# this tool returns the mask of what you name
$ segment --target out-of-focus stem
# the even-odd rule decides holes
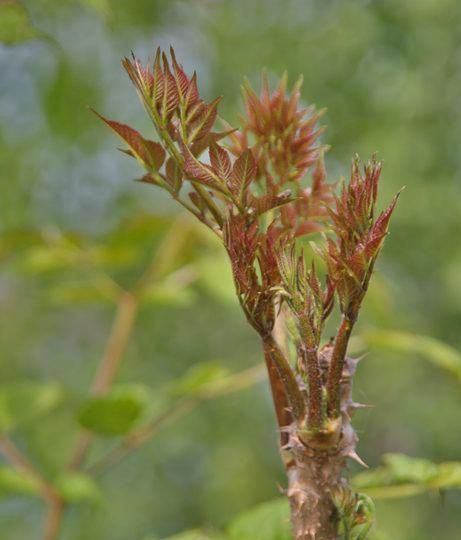
[[[181,399],[174,403],[161,414],[143,426],[126,435],[121,442],[88,467],[85,471],[91,474],[99,474],[118,463],[134,450],[153,438],[161,428],[189,412],[202,401],[214,398],[241,390],[254,384],[264,377],[264,369],[262,365],[258,365],[230,375],[224,379],[215,381],[208,384],[195,397]]]
[[[59,494],[52,485],[48,482],[8,436],[5,434],[0,436],[0,451],[13,466],[22,471],[29,477],[35,481],[39,487],[42,499],[46,502],[48,509],[45,518],[43,530],[43,540],[56,540],[60,531],[64,506],[64,502]]]
[[[59,497],[48,500],[48,510],[45,517],[43,532],[43,540],[57,540],[61,529],[62,521],[64,514],[65,505],[64,501]]]
[[[104,394],[111,386],[123,355],[127,347],[137,312],[138,308],[138,300],[131,292],[124,292],[119,299],[116,315],[106,347],[105,352],[93,385],[93,392],[96,394]]]
[[[116,314],[106,346],[105,351],[92,387],[92,392],[96,395],[103,395],[110,389],[124,353],[125,353],[133,327],[138,309],[138,299],[132,293],[125,291],[120,295]],[[84,461],[93,437],[89,432],[85,431],[81,433],[76,445],[76,449],[70,463],[70,468],[78,468]]]

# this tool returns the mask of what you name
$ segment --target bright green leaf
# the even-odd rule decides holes
[[[53,408],[61,401],[63,394],[61,386],[55,382],[44,382],[28,380],[22,380],[5,384],[0,387],[0,431],[8,431],[45,413]]]

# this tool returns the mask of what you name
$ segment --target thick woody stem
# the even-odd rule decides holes
[[[328,401],[327,410],[329,418],[337,418],[340,413],[340,383],[348,344],[354,323],[347,315],[343,315],[339,329],[334,342],[331,360],[328,374],[327,385],[327,389]]]
[[[305,439],[303,433],[290,430],[290,439],[286,446],[291,459],[287,468],[288,482],[287,494],[289,499],[294,536],[294,540],[337,540],[339,527],[340,515],[334,501],[338,493],[350,491],[347,478],[342,475],[348,458],[360,460],[356,453],[355,449],[358,438],[351,424],[351,416],[358,405],[352,401],[352,380],[357,362],[347,357],[344,361],[339,383],[340,409],[339,418],[334,422],[330,422],[331,430],[311,433],[310,438]],[[331,364],[332,356],[326,360]]]
[[[344,465],[345,459],[340,456],[323,451],[310,450],[299,446],[295,452],[294,464],[288,471],[289,484],[287,493],[289,498],[294,536],[294,540],[337,540],[338,534],[339,516],[333,501],[333,495],[345,482],[341,475]]]

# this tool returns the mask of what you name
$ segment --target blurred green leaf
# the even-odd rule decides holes
[[[199,271],[199,284],[217,299],[230,304],[235,305],[236,299],[236,294],[231,271],[229,263],[224,254],[220,252],[213,255],[201,258],[197,264]]]
[[[124,387],[119,390],[115,389],[108,395],[101,397],[94,397],[89,399],[82,407],[79,413],[78,418],[81,425],[85,428],[102,435],[113,436],[121,435],[125,434],[131,430],[141,415],[146,406],[145,396],[136,388]]]
[[[25,7],[21,3],[14,0],[5,0],[0,3],[0,42],[8,44],[14,44],[26,41],[39,37],[40,33],[33,27],[28,13]]]
[[[399,498],[417,495],[428,491],[453,488],[461,488],[461,462],[448,462],[437,464],[425,459],[409,457],[403,454],[384,454],[383,459],[384,466],[357,474],[353,480],[354,487],[364,491],[375,498]]]
[[[88,135],[91,119],[88,109],[88,104],[97,104],[99,100],[98,93],[99,89],[94,78],[90,75],[92,65],[88,62],[85,66],[86,74],[83,68],[76,65],[71,59],[61,55],[59,63],[55,71],[53,79],[49,81],[46,92],[42,96],[42,106],[47,117],[49,129],[61,138],[61,142],[65,138],[73,144],[76,144],[83,134]]]
[[[50,302],[58,304],[72,304],[102,302],[114,302],[117,298],[115,289],[109,283],[104,280],[95,278],[84,282],[72,281],[60,283],[52,287],[47,291],[46,295]]]
[[[176,286],[175,288],[174,284],[163,284],[153,283],[153,284],[145,288],[142,295],[142,301],[147,304],[173,306],[187,306],[192,304],[196,298],[195,292],[187,288]]]
[[[6,497],[14,495],[40,495],[40,486],[39,482],[22,471],[18,469],[8,466],[2,466],[0,469],[0,497]]]
[[[110,13],[110,5],[109,0],[80,0],[81,3],[91,9],[101,17],[106,18]]]
[[[361,338],[370,349],[374,347],[383,350],[389,350],[405,354],[408,353],[418,354],[435,365],[450,372],[461,382],[461,355],[457,350],[442,342],[436,339],[431,337],[398,331],[389,331],[379,331],[367,332],[361,335]]]
[[[176,397],[190,397],[199,396],[204,390],[212,384],[217,382],[224,381],[229,374],[228,370],[218,363],[214,362],[210,362],[206,363],[201,363],[191,367],[182,378],[174,382],[170,389],[172,395]]]
[[[69,243],[60,242],[59,245],[41,245],[35,246],[26,252],[19,263],[19,268],[24,271],[32,273],[37,273],[59,271],[65,270],[74,267],[81,262],[81,257],[79,252],[74,246]]]
[[[29,250],[34,246],[42,242],[42,234],[39,230],[27,229],[15,229],[17,230],[2,231],[0,234],[0,260],[4,260],[12,256],[16,256],[24,250]]]
[[[63,397],[63,393],[61,385],[55,382],[49,381],[45,382],[28,380],[22,380],[5,384],[0,387],[0,431],[8,431],[15,428],[20,425],[36,418],[57,406]]]
[[[394,481],[399,482],[408,482],[423,483],[428,481],[432,478],[437,475],[438,471],[437,465],[426,459],[409,457],[403,454],[385,454],[383,457],[383,462],[390,472]]]
[[[289,515],[288,499],[276,499],[276,500],[264,503],[239,515],[230,525],[228,532],[229,540],[292,540],[292,534]]]
[[[218,536],[206,534],[199,530],[191,530],[193,531],[188,531],[164,538],[163,540],[224,540],[222,536]],[[145,539],[148,540],[150,539]]]
[[[101,502],[102,498],[102,494],[94,480],[90,476],[80,472],[66,472],[57,478],[54,484],[57,490],[64,499],[66,501],[70,503],[90,502],[95,503]]]

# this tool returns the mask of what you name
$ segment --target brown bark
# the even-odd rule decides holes
[[[294,536],[294,540],[336,540],[338,532],[339,517],[332,496],[347,481],[340,476],[346,462],[345,458],[337,454],[331,454],[327,451],[309,449],[299,442],[293,452],[294,460],[292,465],[288,471],[289,484],[287,493],[290,504]]]
[[[339,515],[334,502],[335,494],[349,490],[348,481],[342,474],[348,457],[360,461],[355,449],[358,438],[351,424],[351,416],[354,410],[360,406],[352,401],[352,380],[357,361],[346,357],[340,381],[340,416],[335,420],[327,421],[320,430],[311,431],[295,423],[291,425],[289,440],[285,448],[291,459],[287,461],[288,488],[287,493],[290,503],[294,540],[338,540]],[[331,360],[332,348],[330,347],[323,352],[321,366],[325,378]]]

